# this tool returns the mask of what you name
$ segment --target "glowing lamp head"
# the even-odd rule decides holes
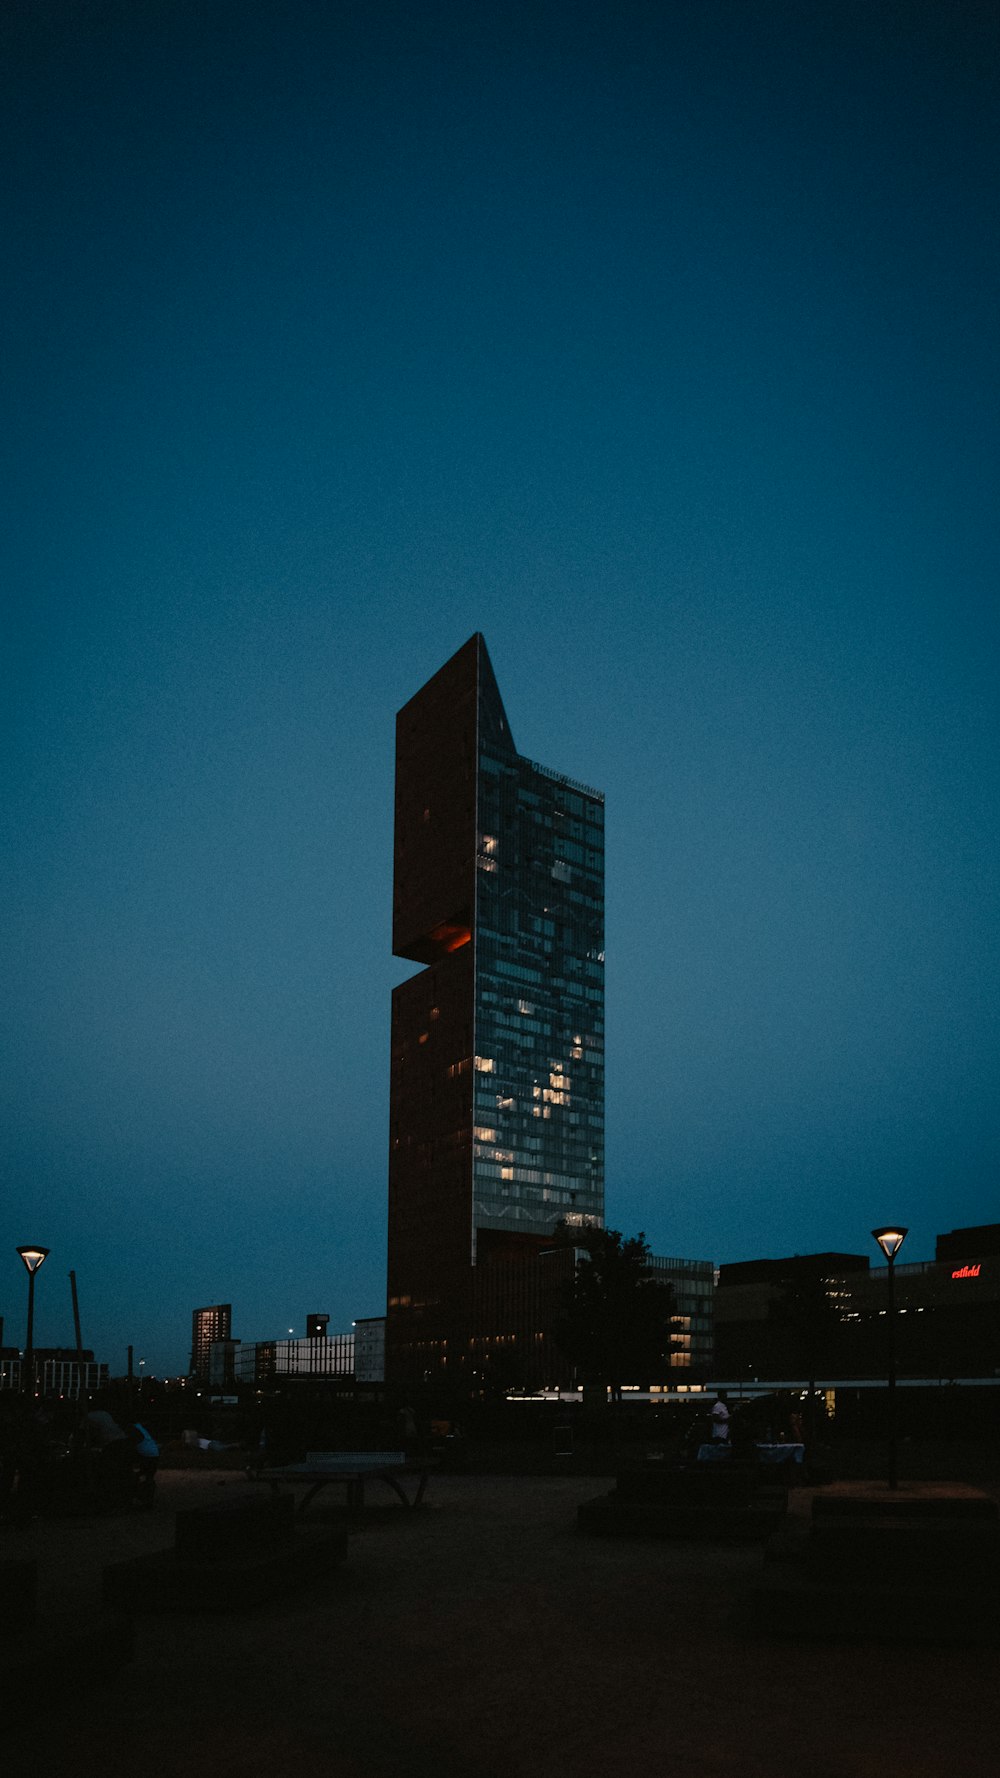
[[[873,1229],[872,1234],[882,1250],[887,1261],[892,1262],[895,1258],[908,1232],[907,1228],[900,1225],[893,1225],[888,1227]]]
[[[39,1246],[25,1245],[16,1249],[29,1273],[33,1275],[39,1269],[51,1250]]]

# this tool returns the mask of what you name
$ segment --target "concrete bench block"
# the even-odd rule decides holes
[[[937,1485],[903,1484],[896,1490],[870,1485],[848,1485],[817,1493],[813,1501],[812,1512],[814,1520],[826,1518],[884,1519],[948,1519],[999,1520],[1000,1514],[997,1501],[979,1489],[954,1485]]]
[[[18,1633],[34,1619],[37,1595],[38,1565],[35,1558],[12,1557],[0,1560],[0,1638]]]
[[[755,1471],[725,1468],[696,1470],[645,1470],[623,1471],[617,1479],[617,1493],[622,1500],[643,1501],[687,1507],[737,1508],[749,1504],[759,1491],[759,1483]]]
[[[60,1691],[80,1697],[81,1707],[87,1707],[92,1687],[112,1680],[133,1657],[135,1640],[132,1618],[108,1612],[96,1614],[81,1625],[80,1613],[48,1615],[25,1629],[9,1644],[5,1644],[3,1654],[4,1683],[7,1697],[34,1696],[41,1676],[57,1675]],[[19,1720],[16,1711],[0,1711],[0,1734]]]
[[[195,1560],[213,1562],[274,1551],[294,1535],[294,1500],[290,1495],[250,1500],[214,1503],[210,1506],[179,1510],[175,1516],[175,1547],[179,1556]]]
[[[581,1504],[578,1508],[578,1523],[582,1529],[601,1535],[640,1535],[665,1538],[722,1542],[743,1542],[762,1541],[770,1537],[785,1515],[785,1502],[776,1505],[773,1501],[753,1502],[736,1510],[725,1511],[721,1509],[621,1500],[613,1493]]]
[[[157,1552],[106,1566],[103,1578],[104,1605],[134,1614],[180,1611],[222,1613],[246,1610],[284,1593],[328,1576],[345,1558],[347,1547],[346,1532],[326,1531],[299,1531],[277,1549],[204,1561],[180,1555],[175,1549]]]
[[[750,1596],[754,1625],[765,1633],[799,1639],[959,1645],[1000,1643],[1000,1618],[996,1590],[990,1587],[950,1588],[872,1584],[859,1581],[820,1581],[808,1574],[791,1572],[786,1568],[767,1568]]]

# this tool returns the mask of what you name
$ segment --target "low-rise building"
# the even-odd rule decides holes
[[[234,1376],[237,1383],[261,1385],[293,1379],[309,1379],[315,1381],[350,1381],[354,1375],[354,1333],[319,1338],[285,1339],[240,1343],[234,1352]]]
[[[887,1362],[888,1267],[870,1265],[866,1254],[823,1253],[721,1266],[715,1301],[716,1345],[715,1375],[743,1380],[880,1377]],[[896,1319],[894,1331],[897,1374],[920,1378],[989,1377],[1000,1374],[1000,1223],[952,1231],[937,1238],[935,1261],[894,1265]]]
[[[81,1356],[75,1348],[34,1348],[33,1359],[36,1392],[48,1399],[79,1400],[82,1379],[83,1394],[90,1395],[106,1387],[109,1379],[108,1363],[95,1361],[93,1351],[85,1349]],[[0,1390],[18,1391],[22,1388],[23,1356],[17,1348],[3,1348],[0,1352]]]

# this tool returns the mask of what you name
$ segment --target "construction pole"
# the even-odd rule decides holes
[[[77,1410],[79,1450],[82,1463],[85,1487],[89,1487],[90,1475],[90,1452],[87,1431],[87,1395],[85,1385],[86,1378],[75,1270],[69,1270],[71,1288],[78,1371],[78,1387]]]
[[[77,1290],[75,1271],[70,1269],[69,1276],[71,1288],[79,1380],[78,1400],[82,1401],[85,1393],[85,1376],[82,1339]]]

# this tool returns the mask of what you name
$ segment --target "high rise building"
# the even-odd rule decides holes
[[[190,1373],[208,1380],[210,1348],[216,1342],[231,1340],[232,1309],[230,1304],[221,1304],[195,1309],[192,1313],[192,1341]]]
[[[542,1337],[529,1326],[537,1289],[527,1276],[561,1219],[581,1227],[604,1222],[604,806],[601,794],[517,753],[482,635],[475,634],[406,705],[397,716],[393,950],[424,967],[393,993],[390,1119],[387,1369],[391,1381],[444,1373],[467,1379],[499,1344]]]

